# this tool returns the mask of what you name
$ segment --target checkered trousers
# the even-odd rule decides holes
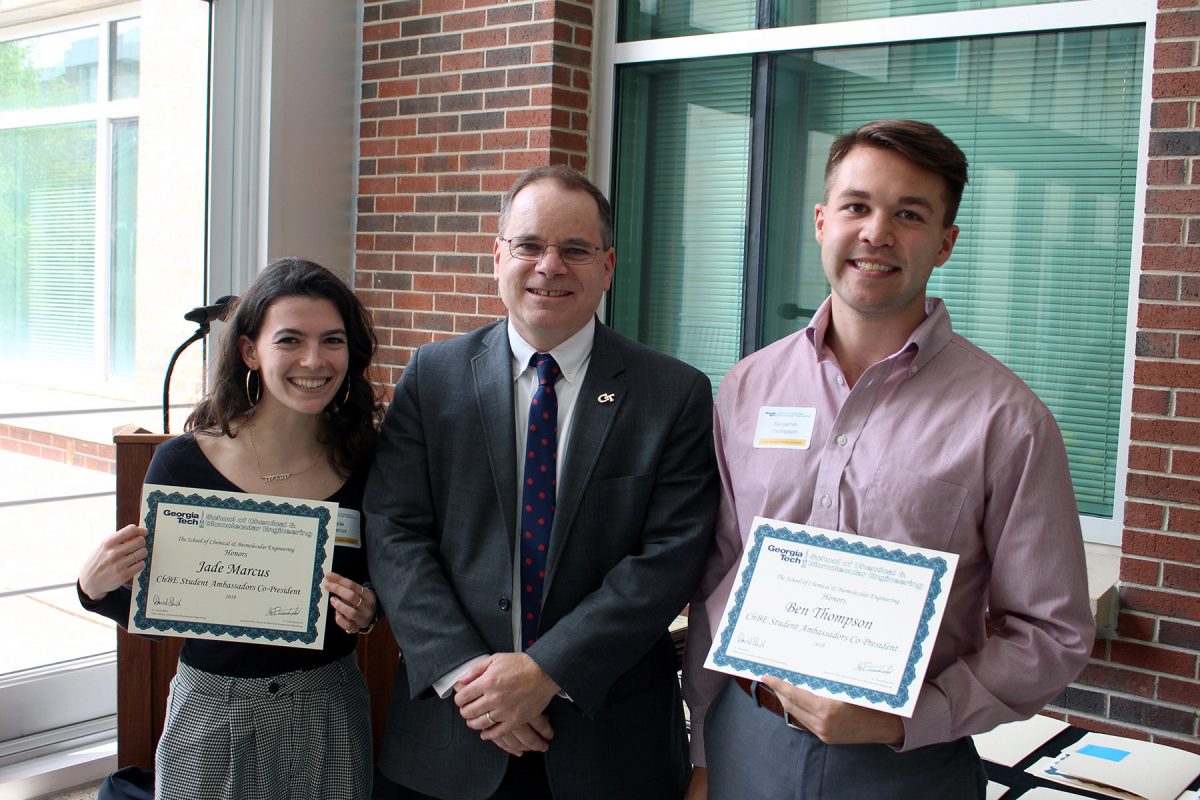
[[[194,669],[181,662],[171,685],[166,722],[155,756],[156,797],[167,800],[363,800],[371,794],[372,752],[367,686],[352,653],[337,661],[314,670],[292,672],[269,678],[230,678]]]

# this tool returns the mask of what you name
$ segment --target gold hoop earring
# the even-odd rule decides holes
[[[339,404],[343,407],[345,407],[349,401],[351,392],[350,379],[348,375],[345,380],[345,390]]]
[[[255,397],[251,397],[251,376],[257,371],[248,369],[245,378],[245,394],[250,408],[254,408],[261,399],[262,388],[260,379],[258,395]]]

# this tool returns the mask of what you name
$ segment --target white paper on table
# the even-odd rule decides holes
[[[1034,776],[1072,787],[1124,800],[1146,800],[1131,793],[1071,778],[1056,772],[1053,767],[1062,757],[1058,757],[1048,757],[1041,759],[1026,769],[1026,772]]]
[[[1068,723],[1042,715],[1036,715],[1030,719],[1001,725],[988,732],[974,735],[972,739],[981,758],[987,761],[1005,766],[1012,767],[1047,741],[1069,727]]]
[[[985,796],[985,800],[998,800],[1008,792],[1010,787],[1004,785],[993,781],[989,780],[986,787]]]
[[[1200,773],[1200,755],[1168,746],[1098,733],[1088,733],[1075,744],[1065,750],[1064,755],[1055,766],[1056,771],[1070,777],[1127,791],[1147,800],[1175,800]]]
[[[1033,789],[1021,795],[1020,800],[1078,800],[1080,795],[1070,792],[1063,791],[1046,787],[1034,787]]]

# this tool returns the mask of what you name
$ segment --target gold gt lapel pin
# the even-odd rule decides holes
[[[615,400],[615,394],[610,392],[611,393],[601,393],[597,398],[597,402],[602,404],[614,402]]]

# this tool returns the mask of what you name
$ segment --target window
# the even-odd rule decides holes
[[[0,585],[0,634],[10,645],[0,659],[0,766],[56,749],[60,740],[90,741],[111,733],[115,701],[113,625],[80,609],[73,588],[78,569],[97,538],[113,530],[112,428],[132,423],[160,431],[163,372],[171,352],[195,328],[181,314],[204,301],[208,36],[208,4],[124,4],[85,1],[67,4],[83,12],[27,23],[28,9],[0,10],[0,371],[0,461],[8,489],[0,506],[7,569]],[[171,401],[186,406],[201,381],[200,348],[194,348],[176,370]]]
[[[735,0],[622,0],[619,40],[628,41],[750,30],[755,29],[759,3]],[[1072,0],[777,0],[769,3],[771,26],[782,27],[979,9],[1068,2]]]
[[[935,123],[962,147],[971,162],[971,179],[957,220],[963,231],[951,260],[933,274],[929,294],[945,299],[957,330],[1015,370],[1053,410],[1064,433],[1086,534],[1097,541],[1119,542],[1122,414],[1127,359],[1126,344],[1143,92],[1145,8],[1102,1],[1037,4],[956,2],[886,3],[782,2],[772,12],[785,25],[814,19],[815,23],[782,31],[765,26],[749,35],[690,38],[686,48],[669,39],[618,46],[613,177],[619,263],[609,307],[615,328],[697,365],[717,383],[737,358],[802,328],[828,293],[812,229],[812,208],[821,198],[824,161],[835,136],[875,117],[909,117]],[[624,3],[625,27],[673,37],[697,32],[664,23],[672,13],[754,8],[755,3]],[[882,17],[959,10],[956,14],[896,21]],[[973,13],[979,5],[1015,7],[1005,15]]]
[[[612,316],[614,327],[704,370],[715,384],[741,354],[739,323],[742,318],[750,154],[751,58],[735,57],[730,59],[650,65],[623,73],[617,194],[619,213],[615,246],[625,266],[614,273]],[[638,263],[654,266],[639,270]]]

